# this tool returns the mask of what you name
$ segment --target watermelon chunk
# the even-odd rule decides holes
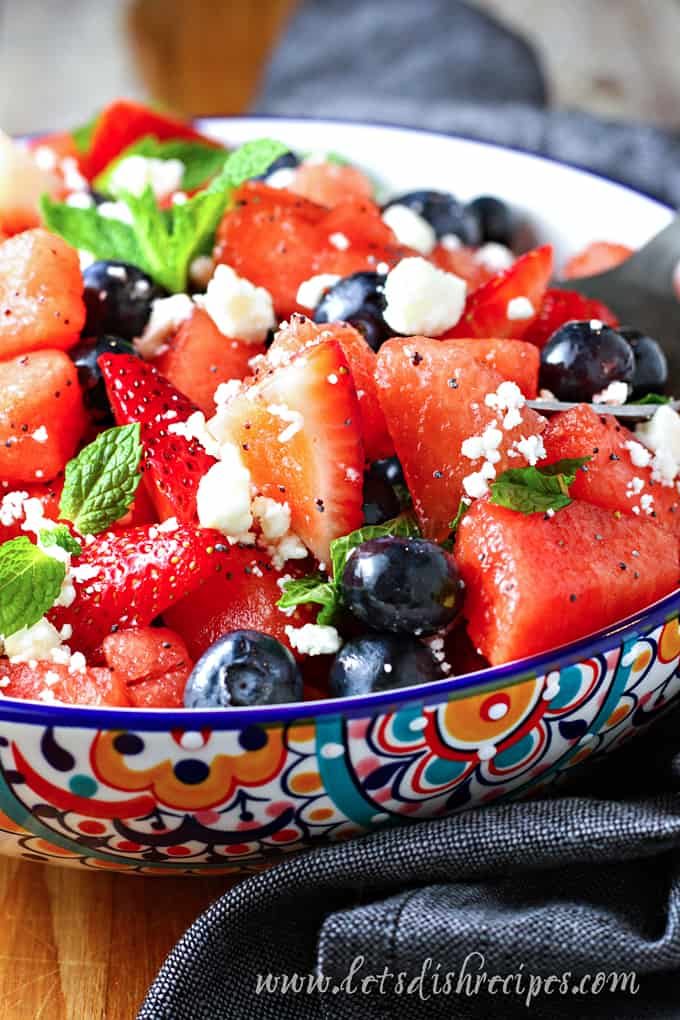
[[[520,340],[471,338],[449,342],[457,343],[479,361],[496,371],[505,379],[516,382],[526,399],[534,399],[538,391],[538,380],[540,364],[540,351],[532,344]]]
[[[649,521],[617,515],[611,511],[576,501],[550,518],[540,514],[525,515],[480,499],[471,507],[458,528],[454,554],[466,586],[465,614],[472,641],[493,666],[554,648],[625,618],[674,590],[678,584],[678,543]]]
[[[76,343],[85,321],[85,307],[83,299],[83,282],[77,252],[60,238],[42,229],[22,232],[0,244],[0,359],[42,348],[68,349]]]
[[[426,536],[441,540],[449,534],[449,523],[455,515],[464,492],[463,479],[479,469],[481,463],[462,456],[461,447],[465,439],[482,434],[488,426],[500,426],[498,413],[485,403],[485,396],[496,392],[503,380],[501,375],[469,354],[464,343],[414,337],[390,340],[382,346],[378,354],[377,378],[379,399],[403,469],[421,527]],[[523,407],[521,424],[503,432],[496,472],[500,473],[508,467],[522,467],[526,462],[522,455],[508,456],[513,442],[543,432],[546,420],[529,409]]]
[[[562,279],[569,279],[598,274],[614,268],[630,257],[634,253],[634,249],[622,244],[602,241],[598,242],[592,242],[580,252],[570,258],[565,265],[561,274]]]
[[[361,199],[366,198],[370,199],[373,194],[373,185],[367,176],[355,167],[333,162],[310,162],[301,164],[295,171],[295,175],[290,187],[291,191],[314,202],[330,207],[336,206],[350,196]]]
[[[192,668],[192,662],[185,644],[179,635],[168,628],[148,627],[137,627],[120,630],[107,636],[103,642],[103,655],[115,681],[124,687],[130,702],[134,707],[153,708],[177,708],[183,706],[183,696],[185,685]]]
[[[264,345],[246,343],[239,339],[227,337],[221,333],[210,316],[202,309],[196,308],[188,319],[183,322],[174,338],[169,341],[167,349],[152,361],[159,372],[209,417],[215,412],[214,393],[219,384],[234,378],[242,379],[251,373],[249,362],[253,357],[265,353]]]
[[[629,515],[648,517],[680,537],[680,498],[675,486],[664,486],[652,480],[652,469],[648,466],[636,466],[631,458],[631,449],[625,444],[635,442],[635,436],[610,415],[599,415],[588,405],[583,404],[554,416],[550,421],[544,435],[544,444],[549,461],[588,456],[592,458],[584,470],[579,471],[569,493],[575,498]],[[644,456],[644,449],[632,450]]]
[[[64,352],[56,350],[42,350],[0,362],[0,478],[12,485],[39,480],[48,481],[58,475],[72,456],[85,429],[86,419],[75,365]]]
[[[128,707],[130,702],[124,685],[107,668],[93,667],[80,671],[70,671],[66,665],[40,661],[35,664],[21,663],[11,663],[0,658],[0,678],[8,683],[1,689],[4,697],[50,702],[55,701],[73,705]]]

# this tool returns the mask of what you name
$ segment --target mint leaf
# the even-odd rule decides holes
[[[409,515],[403,515],[383,524],[366,526],[331,542],[330,550],[331,558],[331,578],[325,579],[319,572],[300,579],[292,579],[286,582],[281,598],[277,601],[277,606],[282,609],[292,608],[301,604],[316,603],[322,606],[318,613],[316,623],[325,625],[332,623],[341,604],[341,579],[347,560],[355,548],[370,539],[389,536],[420,537],[420,531],[414,518]]]
[[[61,236],[74,247],[91,252],[97,260],[118,259],[137,266],[148,274],[149,269],[137,239],[135,230],[128,224],[101,216],[96,207],[82,209],[54,201],[47,195],[43,195],[40,203],[44,222],[49,230]]]
[[[89,151],[94,133],[99,119],[99,114],[97,114],[86,123],[70,131],[76,147],[81,154],[85,154]]]
[[[220,174],[210,184],[208,190],[213,191],[223,191],[227,189],[235,189],[248,180],[265,173],[274,161],[281,155],[290,150],[283,143],[269,138],[264,138],[245,143],[229,155]]]
[[[139,466],[142,452],[139,422],[109,429],[101,433],[72,460],[66,466],[65,481],[60,503],[60,516],[71,521],[81,534],[98,534],[124,516],[132,503],[140,480]]]
[[[73,555],[80,555],[82,552],[82,547],[73,537],[68,529],[65,525],[59,524],[55,528],[49,529],[41,529],[39,537],[41,546],[45,549],[54,546],[58,546]]]
[[[467,511],[470,505],[470,500],[465,498],[461,498],[455,517],[449,522],[450,534],[446,540],[441,543],[442,547],[448,551],[452,551],[454,546],[455,536],[459,525],[462,518]]]
[[[569,486],[575,481],[576,471],[592,458],[585,458],[564,459],[551,464],[539,467],[529,467],[505,470],[492,484],[490,501],[495,504],[527,514],[551,510],[556,511],[568,506],[572,501],[569,495]]]
[[[6,638],[25,627],[33,626],[53,605],[59,595],[66,571],[64,564],[49,556],[24,536],[12,539],[0,546],[0,634]]]
[[[347,561],[353,550],[358,546],[369,540],[389,536],[420,537],[420,531],[414,518],[406,514],[379,525],[368,525],[331,542],[330,549],[333,578],[339,584]]]
[[[209,145],[199,141],[176,139],[161,141],[151,135],[147,135],[131,144],[104,169],[93,181],[94,189],[105,194],[112,194],[111,179],[114,172],[121,162],[134,155],[165,160],[179,159],[184,164],[184,173],[180,187],[186,191],[193,191],[203,185],[222,170],[228,155],[225,149]]]
[[[661,405],[671,403],[672,399],[671,397],[664,396],[654,393],[649,393],[641,398],[630,398],[629,403],[640,405]]]

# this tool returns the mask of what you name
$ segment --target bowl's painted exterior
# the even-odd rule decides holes
[[[668,705],[680,687],[680,591],[624,622],[563,648],[516,663],[420,687],[357,698],[246,710],[193,712],[80,708],[0,699],[0,847],[2,853],[82,867],[157,874],[206,874],[258,868],[270,857],[327,838],[346,838],[396,822],[430,817],[531,793],[557,780],[564,770],[621,742]],[[669,221],[670,212],[649,199],[576,170],[503,149],[401,129],[296,121],[237,120],[210,123],[216,135],[234,142],[268,132],[299,148],[332,148],[361,153],[361,163],[393,181],[395,189],[418,186],[444,187],[454,165],[462,196],[491,190],[539,212],[541,235],[567,250],[598,236],[636,245]],[[544,192],[580,195],[581,208],[553,208]],[[501,188],[487,183],[491,163],[500,174]]]

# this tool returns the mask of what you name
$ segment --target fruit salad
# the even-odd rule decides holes
[[[230,708],[353,695],[429,682],[543,652],[613,624],[675,590],[678,583],[680,417],[666,401],[666,360],[657,342],[618,320],[608,307],[551,284],[559,272],[549,245],[532,246],[520,214],[492,195],[461,203],[452,193],[422,189],[377,202],[374,181],[342,155],[293,152],[275,139],[256,139],[232,151],[176,119],[121,99],[77,130],[20,143],[0,135],[0,693],[5,697],[72,704],[158,708]],[[599,271],[627,257],[631,250],[601,241],[560,268],[564,277]],[[632,399],[659,403],[652,420],[628,432],[616,419],[616,405]],[[540,404],[556,397],[576,405],[549,417]]]

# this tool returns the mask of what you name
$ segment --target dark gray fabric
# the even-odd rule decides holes
[[[193,925],[166,961],[139,1014],[141,1020],[404,1020],[502,1017],[658,1020],[680,1017],[680,714],[678,710],[594,770],[577,773],[563,797],[495,807],[387,831],[345,844],[310,850],[234,887]],[[536,107],[546,95],[539,68],[528,46],[465,5],[439,0],[318,1],[305,4],[273,62],[258,108],[270,112],[365,118],[426,126],[547,153],[598,170],[680,205],[680,141],[651,128],[608,125],[579,113],[549,113]],[[434,970],[456,972],[453,994],[427,995],[433,984],[423,981],[423,995],[394,993],[395,977],[367,994],[350,992],[256,994],[256,975],[319,975],[339,986],[358,958],[364,962],[354,980],[390,972],[416,979],[429,958]],[[483,953],[486,975],[523,974],[522,994],[466,994],[466,980],[454,991],[468,953]],[[570,989],[581,976],[601,971],[636,971],[641,991],[576,995]],[[560,975],[567,970],[566,994],[541,994],[526,1005],[530,976]],[[472,980],[480,961],[473,956],[466,971]]]

